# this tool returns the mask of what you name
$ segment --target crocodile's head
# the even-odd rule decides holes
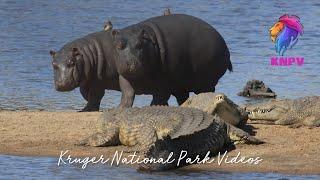
[[[187,100],[180,106],[185,107],[189,107],[199,109],[210,114],[214,115],[216,114],[221,118],[227,122],[231,124],[236,126],[245,123],[248,117],[247,118],[247,113],[237,105],[230,100],[225,94],[221,93],[215,93],[209,92],[207,93],[201,93],[197,95],[191,97]]]
[[[288,101],[286,100],[273,100],[271,101],[266,103],[262,103],[250,105],[246,106],[245,109],[248,114],[248,118],[251,120],[263,120],[276,121],[278,120],[289,111],[290,106]]]
[[[237,126],[243,124],[245,124],[248,118],[247,113],[244,111],[237,105],[230,100],[226,95],[221,93],[217,93],[215,97],[214,104],[214,110],[211,111],[215,112],[212,114],[216,114],[223,119],[229,123]]]
[[[229,110],[235,108],[236,108],[234,103],[230,100],[229,100],[225,94],[221,93],[216,93],[214,97],[213,97],[211,111],[218,111],[220,109],[224,109]]]

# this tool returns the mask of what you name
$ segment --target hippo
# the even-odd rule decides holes
[[[105,93],[105,89],[120,90],[119,81],[119,75],[116,70],[116,52],[113,44],[113,40],[110,29],[109,31],[102,31],[93,33],[81,38],[75,40],[66,44],[57,52],[51,50],[50,53],[52,57],[52,64],[54,75],[54,79],[55,89],[58,91],[71,91],[80,86],[80,93],[87,102],[87,105],[80,111],[98,111],[99,109],[101,100]]]
[[[201,20],[192,16],[175,14],[170,15],[155,17],[134,25],[118,30],[111,30],[96,32],[70,42],[66,44],[58,51],[50,51],[52,58],[52,64],[54,75],[54,82],[56,91],[71,91],[80,86],[80,93],[87,102],[85,107],[80,111],[98,111],[99,109],[101,100],[105,93],[105,89],[110,90],[122,91],[121,101],[119,107],[125,108],[132,107],[135,95],[145,94],[149,94],[153,96],[151,105],[166,105],[170,95],[174,95],[177,99],[178,104],[182,104],[189,96],[189,92],[201,93],[202,92],[214,92],[215,86],[220,78],[228,69],[232,71],[229,52],[225,42],[221,36],[213,27]]]
[[[119,30],[111,30],[119,60],[123,66],[118,71],[122,76],[122,81],[126,84],[122,89],[124,96],[125,107],[132,106],[135,94],[153,94],[153,99],[150,105],[166,105],[170,95],[175,96],[179,105],[189,98],[189,92],[199,93],[208,92],[214,92],[219,79],[224,75],[227,70],[232,71],[232,65],[228,48],[223,38],[212,26],[200,19],[189,15],[181,14],[168,14],[164,16],[154,17]]]

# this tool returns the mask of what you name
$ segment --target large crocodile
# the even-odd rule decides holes
[[[252,121],[260,123],[269,123],[281,125],[291,125],[291,127],[299,127],[300,125],[311,126],[320,126],[320,96],[314,96],[310,97],[305,97],[292,100],[288,99],[282,100],[274,100],[264,103],[248,105],[245,108],[248,113],[248,118]]]
[[[174,147],[175,152],[186,150],[192,156],[195,154],[202,156],[210,150],[212,154],[216,154],[220,150],[233,141],[250,144],[258,144],[263,142],[251,136],[247,133],[227,123],[216,116],[213,116],[200,110],[193,108],[160,106],[153,106],[149,107],[120,109],[122,108],[106,110],[101,117],[102,122],[101,131],[79,142],[78,145],[101,146],[108,146],[125,145],[124,151],[129,152],[137,151],[138,152],[145,152],[158,141],[168,136],[170,140],[165,141],[166,143],[175,142],[169,147]],[[170,169],[176,167],[166,164],[162,166],[152,166],[147,169],[158,170]],[[154,151],[158,157],[162,151]],[[181,139],[181,146],[176,145]],[[177,157],[176,153],[173,157]]]

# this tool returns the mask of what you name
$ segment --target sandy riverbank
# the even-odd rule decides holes
[[[80,147],[72,145],[77,141],[86,137],[91,134],[97,129],[98,117],[101,113],[97,112],[91,113],[65,112],[33,112],[21,111],[17,112],[5,111],[0,111],[0,154],[4,154],[28,156],[51,156],[58,157],[61,150],[70,150],[71,156],[88,156],[113,155],[115,150],[119,150],[121,147],[100,148],[88,147]],[[219,167],[218,163],[192,165],[184,168],[187,170],[210,170],[227,171],[250,172],[275,172],[293,174],[320,174],[320,128],[315,128],[311,129],[304,127],[293,129],[283,126],[251,124],[256,132],[257,137],[267,142],[259,146],[249,145],[237,145],[236,149],[226,154],[230,157],[235,156],[241,151],[241,156],[260,157],[264,160],[259,165],[239,164],[223,164]]]

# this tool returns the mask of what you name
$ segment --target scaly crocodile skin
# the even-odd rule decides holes
[[[287,99],[283,100],[275,100],[265,103],[249,105],[246,108],[249,114],[249,119],[260,122],[262,120],[274,122],[275,124],[286,125],[293,125],[300,126],[298,125],[315,126],[320,126],[320,96],[314,96],[310,97],[299,98],[292,100]]]
[[[177,160],[182,150],[188,151],[188,157],[194,158],[198,155],[202,158],[209,150],[213,156],[232,141],[244,143],[259,144],[263,142],[251,136],[247,133],[229,124],[222,120],[217,116],[213,116],[200,110],[194,108],[159,106],[151,106],[151,107],[120,109],[112,109],[105,111],[101,117],[101,131],[79,142],[78,145],[105,146],[126,145],[125,152],[140,151],[147,152],[145,156],[151,158],[166,158],[172,151],[174,155],[173,158]],[[178,168],[175,163],[167,164],[151,164],[141,165],[140,170],[157,171]],[[188,164],[187,163],[183,162],[178,167]]]

